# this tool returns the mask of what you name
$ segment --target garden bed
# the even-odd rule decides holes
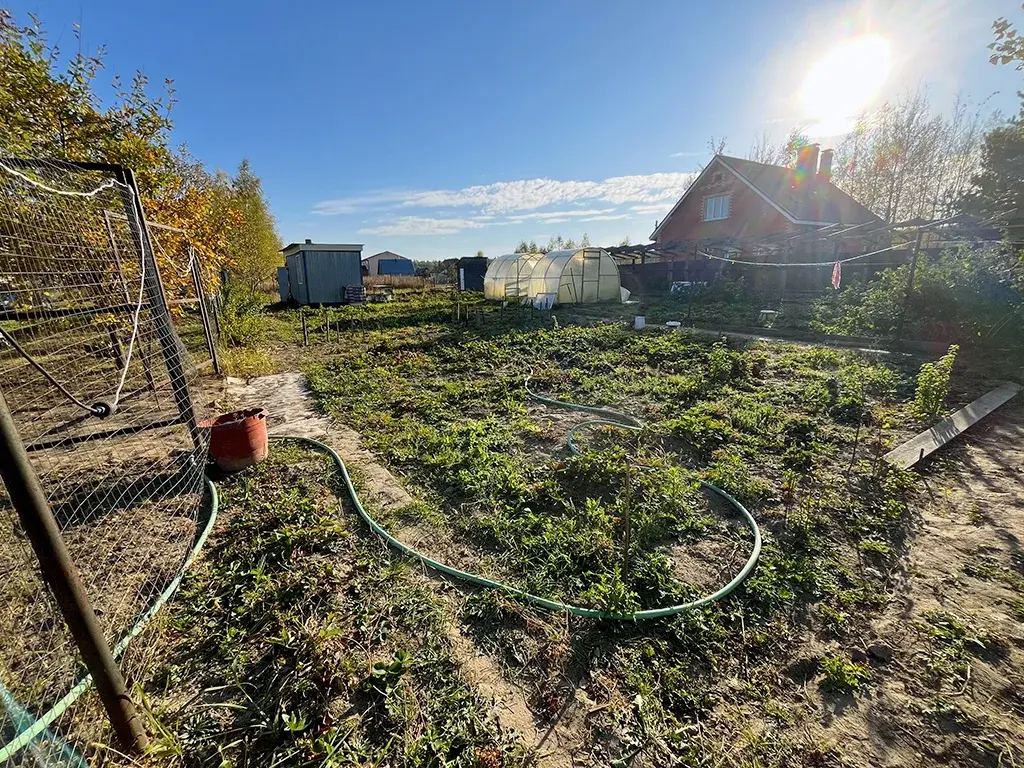
[[[1021,575],[1003,536],[1016,526],[1012,504],[988,510],[935,512],[965,482],[984,499],[986,484],[948,458],[931,462],[927,485],[879,460],[887,449],[922,428],[911,411],[919,359],[764,342],[728,344],[659,330],[637,333],[618,323],[568,327],[544,313],[483,311],[455,324],[453,307],[434,298],[337,311],[345,330],[308,348],[290,347],[323,411],[352,428],[409,491],[414,501],[398,510],[370,507],[381,523],[439,558],[543,595],[595,608],[629,610],[677,603],[713,587],[749,548],[749,536],[696,488],[696,478],[708,479],[738,497],[758,519],[764,536],[764,550],[754,574],[728,600],[669,619],[632,623],[601,622],[530,608],[498,592],[449,585],[410,565],[369,535],[350,509],[336,507],[337,479],[316,455],[280,450],[272,464],[229,483],[213,547],[166,619],[165,670],[145,683],[158,719],[167,729],[168,753],[189,766],[215,754],[260,764],[303,757],[315,764],[519,765],[529,758],[542,765],[1009,765],[1022,759],[1019,703],[1008,684],[1021,676]],[[522,380],[532,369],[531,389],[563,400],[613,407],[647,423],[639,434],[604,428],[581,435],[584,455],[573,458],[561,446],[573,418],[530,400]],[[992,377],[964,367],[953,376],[951,406],[985,390]],[[941,530],[945,524],[980,529],[969,552]],[[990,452],[998,456],[1000,435],[985,434]],[[630,549],[624,547],[626,509],[632,520]]]

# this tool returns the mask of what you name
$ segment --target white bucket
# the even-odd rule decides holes
[[[633,326],[634,330],[639,330],[644,329],[645,325],[645,316],[635,316]]]

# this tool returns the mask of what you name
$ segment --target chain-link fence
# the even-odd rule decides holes
[[[115,167],[7,160],[0,161],[0,391],[107,643],[119,656],[146,616],[173,587],[202,527],[206,444],[191,403],[197,373],[172,324],[169,303],[158,269],[196,269],[174,246],[174,259],[154,252],[131,174]],[[77,701],[87,669],[54,598],[63,586],[45,581],[9,487],[0,491],[0,764],[76,765],[75,748],[109,733],[98,708]]]

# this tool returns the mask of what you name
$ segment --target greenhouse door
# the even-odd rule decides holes
[[[600,300],[599,294],[601,261],[601,252],[587,250],[583,251],[581,286],[581,301],[585,303],[592,303]]]

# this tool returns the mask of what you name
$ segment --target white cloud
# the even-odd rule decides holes
[[[562,181],[550,179],[521,180],[473,186],[455,190],[436,190],[400,192],[385,191],[321,202],[314,206],[313,212],[322,215],[349,214],[376,207],[427,208],[448,208],[471,207],[478,209],[478,215],[515,214],[554,205],[587,201],[599,201],[618,205],[626,203],[652,203],[677,199],[696,176],[692,173],[657,173],[653,174],[613,177],[600,181]],[[557,216],[579,216],[585,214],[562,211]]]
[[[399,191],[379,191],[363,195],[319,202],[314,205],[311,213],[321,215],[332,215],[351,214],[363,211],[369,208],[399,204],[407,198],[407,193]]]
[[[477,229],[486,226],[483,222],[470,219],[436,218],[410,216],[396,219],[376,227],[360,228],[357,233],[364,235],[393,236],[416,235],[435,235],[454,234],[466,229]]]
[[[509,218],[509,222],[514,223],[520,223],[530,220],[550,221],[553,220],[567,220],[571,218],[595,216],[613,212],[615,208],[603,208],[605,209],[565,210],[545,212],[536,212],[517,214]]]
[[[608,221],[618,220],[630,218],[634,218],[629,214],[617,214],[615,215],[598,215],[580,219],[581,222]]]
[[[632,206],[631,210],[638,213],[660,213],[667,212],[669,205],[662,203],[657,204],[639,205]]]
[[[701,156],[709,154],[707,150],[700,151],[680,152],[671,153],[669,156],[671,158],[677,158],[686,157]]]

